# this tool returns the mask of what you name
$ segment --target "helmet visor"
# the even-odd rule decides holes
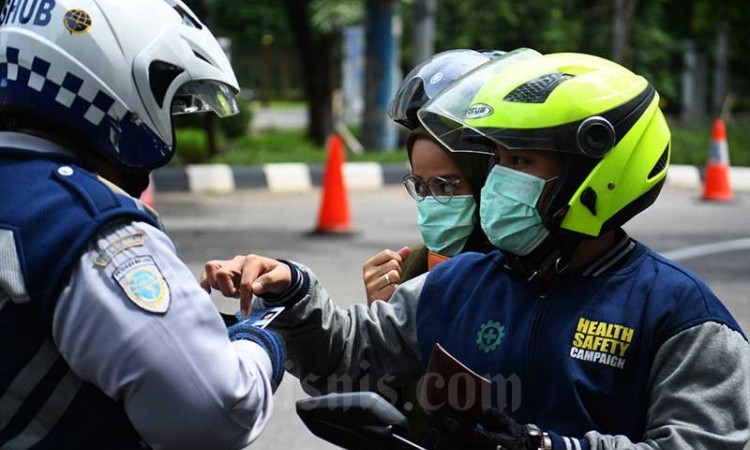
[[[214,81],[194,81],[185,84],[179,88],[174,97],[171,110],[173,115],[198,113],[212,111],[220,117],[226,117],[239,113],[239,107],[236,98],[238,92],[234,89],[226,84]]]
[[[473,50],[459,49],[438,53],[420,64],[409,72],[402,82],[389,107],[388,115],[392,120],[405,126],[411,130],[420,125],[415,113],[419,108],[461,76],[490,60],[491,57]]]
[[[465,122],[467,118],[481,117],[493,113],[490,105],[475,105],[471,102],[486,82],[499,74],[508,67],[516,62],[541,57],[540,53],[532,49],[522,48],[507,53],[496,58],[464,76],[458,80],[422,107],[417,114],[422,125],[444,146],[454,152],[465,152],[489,154],[494,154],[495,146],[487,139],[475,139],[483,133],[465,133],[468,127]]]

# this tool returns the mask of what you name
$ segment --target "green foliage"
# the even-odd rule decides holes
[[[687,164],[701,166],[705,164],[710,151],[710,128],[707,126],[671,126],[672,136],[672,164]]]
[[[325,0],[312,0],[311,5],[311,23],[315,29],[319,30],[324,33],[330,33],[335,32],[346,26],[364,22],[364,2],[361,0],[341,0],[337,1]]]
[[[325,154],[322,148],[314,146],[310,141],[305,138],[303,131],[294,131],[285,130],[265,133],[259,136],[246,136],[233,141],[226,152],[216,157],[213,162],[237,165],[259,165],[267,163],[296,162],[305,162],[318,163],[325,160]]]
[[[173,116],[173,120],[175,128],[178,147],[177,157],[173,164],[206,163],[209,157],[207,135],[205,130],[209,119],[216,130],[217,144],[221,146],[222,142],[234,140],[247,134],[253,117],[253,107],[252,102],[239,100],[240,110],[238,114],[220,119],[210,112],[195,114],[189,114]]]
[[[288,28],[284,3],[275,1],[263,2],[247,2],[232,0],[210,0],[209,7],[209,12],[211,16],[210,24],[214,34],[231,37],[235,45],[260,49],[263,35],[273,35],[275,45],[292,45],[292,35]]]
[[[201,129],[188,129],[177,130],[178,152],[173,164],[214,163],[224,163],[232,165],[259,165],[270,163],[297,162],[315,164],[324,164],[326,160],[326,148],[313,145],[306,137],[302,130],[271,130],[258,136],[244,136],[229,142],[222,153],[207,162],[206,141],[205,132]],[[684,124],[671,119],[670,127],[672,131],[672,164],[705,165],[710,152],[712,124],[708,121],[698,124]],[[731,164],[737,166],[750,166],[750,118],[742,118],[727,122],[728,144]],[[401,150],[393,152],[371,151],[358,155],[347,152],[346,160],[352,162],[408,163],[406,152]]]
[[[666,112],[676,115],[680,112],[684,41],[690,39],[706,56],[707,92],[711,92],[712,75],[718,30],[725,22],[730,27],[728,94],[734,99],[734,111],[750,111],[750,64],[745,64],[750,32],[750,11],[745,0],[628,0],[636,2],[637,7],[630,23],[625,55],[625,64],[648,79],[659,90]],[[615,1],[585,0],[529,0],[521,2],[512,0],[437,0],[435,51],[455,48],[497,49],[508,50],[520,47],[532,47],[544,53],[560,51],[576,51],[611,57]],[[235,69],[242,85],[254,88],[264,88],[273,95],[299,99],[305,75],[296,61],[294,35],[288,24],[288,2],[244,2],[232,0],[189,0],[189,5],[209,11],[208,23],[216,34],[232,38]],[[343,26],[363,22],[364,0],[309,0],[302,3],[308,7],[310,24],[315,33],[334,33]],[[415,1],[401,1],[403,29],[402,49],[402,68],[406,74],[412,66],[412,32]],[[273,36],[270,63],[264,60],[262,39]],[[260,87],[264,67],[270,71],[271,86]]]
[[[672,164],[687,164],[699,166],[705,165],[709,156],[711,141],[712,123],[708,121],[700,124],[671,124],[672,136]],[[727,141],[731,165],[738,166],[750,166],[750,119],[740,119],[727,122]]]
[[[212,162],[236,165],[261,165],[267,163],[274,163],[295,162],[317,164],[325,163],[327,155],[325,147],[314,146],[305,136],[302,130],[297,131],[281,130],[279,131],[270,131],[258,136],[247,136],[233,141],[226,152],[214,158]],[[357,162],[408,163],[406,152],[402,151],[392,152],[373,152],[357,155],[347,152],[346,161]]]
[[[225,138],[229,139],[233,139],[241,137],[247,134],[253,115],[253,110],[250,102],[242,101],[240,103],[240,110],[238,114],[220,119],[218,123],[221,130]]]
[[[255,101],[251,102],[252,108],[255,110],[262,107],[266,107],[270,109],[282,110],[295,109],[301,109],[306,108],[306,103],[299,101],[273,100],[267,106],[262,104],[260,101]]]
[[[179,165],[205,163],[208,158],[208,144],[207,136],[204,130],[199,128],[183,128],[175,130],[176,144],[176,154],[172,161],[172,164]]]
[[[662,100],[661,106],[665,111],[677,114],[679,110],[677,101],[680,97],[680,79],[677,75],[681,73],[681,43],[667,30],[662,27],[666,16],[669,12],[664,2],[660,1],[652,1],[643,5],[641,13],[643,18],[633,23],[633,28],[631,32],[631,40],[633,44],[631,52],[631,67],[634,71],[648,79],[650,83],[656,87]]]
[[[439,0],[438,5],[436,28],[438,32],[436,46],[438,50],[453,48],[472,48],[510,50],[520,47],[531,47],[543,52],[566,51],[579,48],[584,44],[585,31],[599,22],[596,18],[597,8],[585,8],[582,0],[555,0],[516,2],[509,0],[490,2],[482,0]],[[409,29],[408,21],[405,28]]]
[[[271,1],[265,2],[226,0],[206,0],[209,2],[210,24],[211,29],[216,36],[222,36],[230,38],[232,43],[232,63],[241,86],[256,89],[260,88],[264,63],[263,56],[266,42],[273,57],[277,61],[280,48],[289,52],[294,46],[292,33],[289,29],[284,2]]]
[[[280,46],[292,46],[293,36],[287,22],[286,2],[277,1],[263,2],[245,2],[233,0],[207,0],[210,17],[210,25],[215,34],[228,36],[244,45],[259,46],[264,35],[270,35],[274,37],[274,44]],[[326,33],[338,30],[342,27],[364,22],[364,0],[310,0],[311,25],[315,31]]]

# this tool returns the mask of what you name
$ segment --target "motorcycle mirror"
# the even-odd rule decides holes
[[[350,393],[336,393],[296,401],[296,410],[298,415],[313,434],[327,441],[346,449],[359,450],[426,450],[410,441],[410,433],[407,418],[392,405],[380,396],[371,392],[354,392]]]

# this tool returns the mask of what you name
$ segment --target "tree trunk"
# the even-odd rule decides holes
[[[219,152],[217,140],[217,119],[213,113],[205,113],[203,119],[203,126],[207,139],[207,154],[209,159],[218,154]],[[193,0],[189,5],[198,18],[210,28],[209,17],[209,12],[208,5],[206,0]]]
[[[626,66],[630,65],[632,57],[632,52],[628,44],[630,31],[638,4],[638,0],[615,0],[613,24],[612,59],[617,62]]]
[[[218,118],[213,112],[209,112],[207,113],[203,113],[204,119],[204,129],[206,133],[207,139],[207,151],[209,160],[215,156],[218,155],[219,151],[218,147],[217,130],[218,130],[217,123]]]
[[[719,25],[716,40],[716,54],[715,58],[713,91],[712,96],[712,113],[717,117],[726,116],[729,112],[727,106],[727,81],[729,50],[729,42],[730,30],[728,20],[723,20]]]
[[[682,93],[681,118],[685,123],[693,123],[704,120],[706,111],[706,76],[705,63],[706,57],[697,47],[694,41],[686,40],[683,45]]]
[[[399,3],[395,0],[366,0],[366,30],[365,105],[362,128],[362,144],[367,150],[391,151],[397,149],[398,139],[398,129],[394,122],[390,121],[387,116],[387,108],[396,91],[400,76],[398,77],[400,33]]]
[[[310,25],[309,16],[310,0],[285,0],[286,9],[290,27],[293,32],[298,53],[301,63],[303,87],[306,101],[308,105],[308,125],[307,136],[318,145],[324,145],[327,137],[332,129],[331,111],[333,86],[332,77],[334,54],[337,39],[335,35],[329,34],[316,37]]]
[[[413,57],[411,63],[412,66],[416,66],[430,57],[434,54],[435,27],[437,0],[418,0],[414,3],[413,38]]]

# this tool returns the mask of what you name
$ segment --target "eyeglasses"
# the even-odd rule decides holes
[[[431,195],[440,203],[444,204],[449,202],[452,198],[458,186],[466,180],[456,177],[433,177],[426,181],[416,175],[410,174],[403,178],[404,186],[411,197],[418,202],[424,200],[426,196]]]

